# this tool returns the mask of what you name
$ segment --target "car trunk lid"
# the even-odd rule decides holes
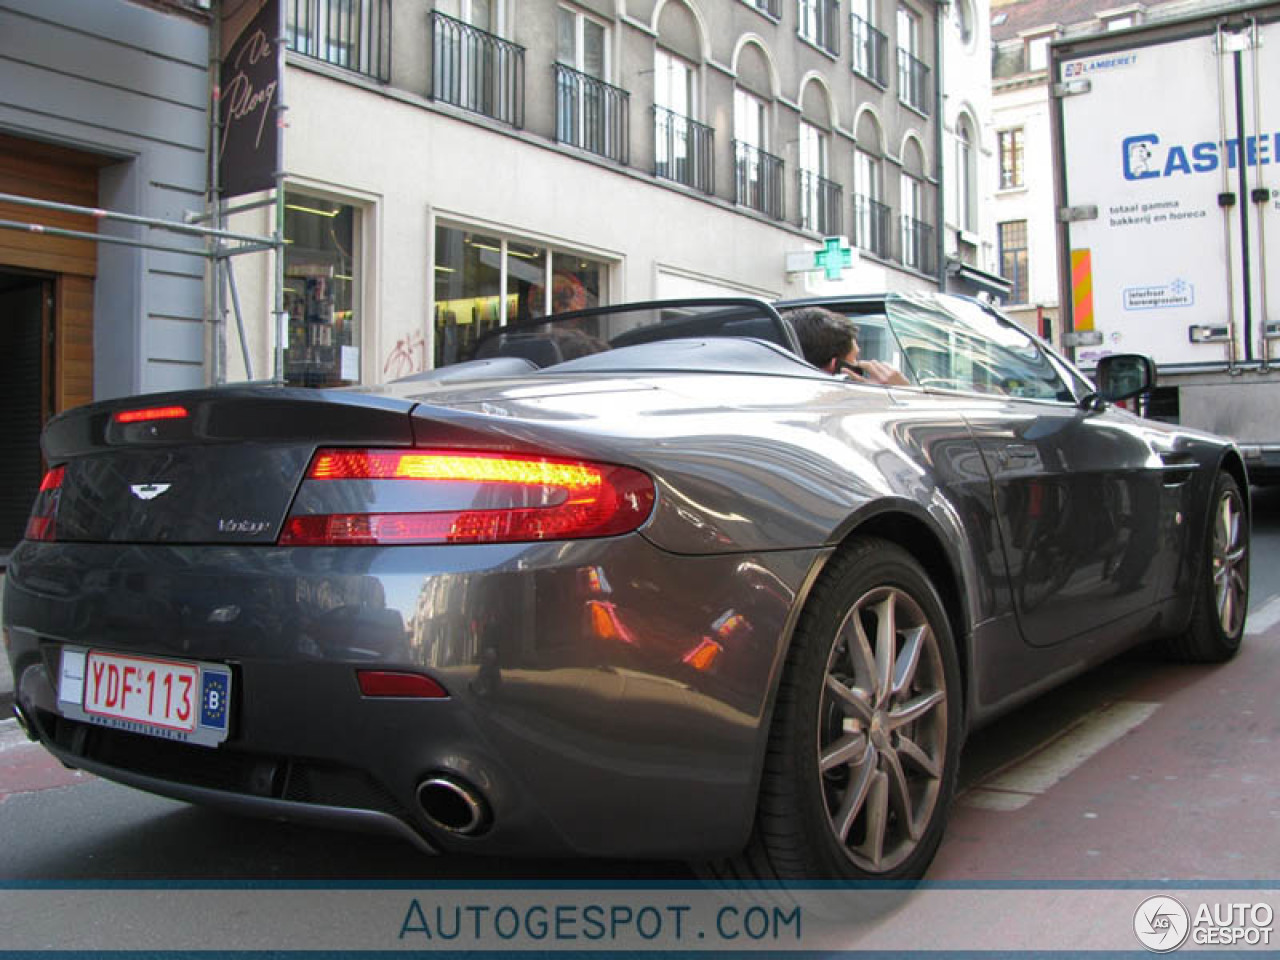
[[[73,410],[51,421],[43,441],[47,463],[62,468],[53,538],[62,541],[128,543],[274,543],[315,449],[323,445],[366,444],[405,446],[412,444],[411,402],[367,395],[268,388],[231,388],[105,402]]]

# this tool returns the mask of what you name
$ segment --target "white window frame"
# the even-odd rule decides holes
[[[761,151],[769,152],[768,126],[769,109],[767,101],[740,87],[736,87],[734,93],[734,139]]]
[[[558,61],[583,74],[608,83],[612,83],[612,59],[611,28],[610,24],[573,7],[562,4],[557,8],[557,57]],[[586,30],[588,23],[601,29],[602,33],[602,71],[599,75],[589,72],[586,63]],[[561,56],[558,48],[559,40],[559,28],[558,19],[562,12],[574,17],[574,43],[573,62],[566,62]]]
[[[956,149],[956,225],[963,231],[973,231],[976,220],[975,173],[975,149],[969,124],[958,122],[955,135]]]

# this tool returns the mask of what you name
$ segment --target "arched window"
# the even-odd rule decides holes
[[[972,231],[976,229],[976,198],[975,194],[976,182],[973,126],[968,114],[962,114],[957,121],[955,135],[956,144],[955,159],[955,210],[956,224],[961,230]]]
[[[769,152],[772,142],[772,72],[764,50],[756,41],[742,45],[736,59],[735,70],[737,81],[734,92],[734,112],[733,141],[736,203],[779,220],[784,216],[783,187],[783,160]]]
[[[714,145],[712,128],[697,121],[700,111],[700,33],[696,19],[684,3],[674,0],[663,7],[658,24],[658,42],[654,57],[654,111],[655,175],[710,193],[714,192]]]
[[[933,269],[933,227],[927,222],[924,155],[920,142],[913,135],[904,142],[900,179],[901,229],[901,260],[905,266],[930,274]]]
[[[859,120],[856,129],[856,145],[854,157],[854,243],[860,248],[883,258],[890,256],[890,207],[884,203],[883,149],[880,127],[872,113],[866,110]]]
[[[815,79],[810,79],[805,85],[801,100],[803,111],[799,124],[798,170],[797,177],[801,228],[827,235],[842,233],[841,217],[842,189],[831,177],[831,107],[826,87]]]

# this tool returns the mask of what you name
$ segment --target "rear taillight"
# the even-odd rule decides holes
[[[61,488],[65,472],[65,467],[59,466],[49,470],[45,475],[40,486],[25,532],[25,539],[37,541],[51,541],[55,539],[55,523]]]
[[[322,513],[314,509],[289,516],[278,542],[284,545],[340,545],[525,542],[613,536],[638,529],[649,517],[655,498],[653,481],[643,472],[625,467],[580,460],[461,451],[417,450],[323,450],[315,454],[305,480],[306,503],[350,503],[339,483],[379,484],[385,500],[412,510]]]

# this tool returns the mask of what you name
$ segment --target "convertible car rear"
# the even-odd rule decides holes
[[[805,364],[784,309],[749,300],[618,306],[504,327],[474,346],[477,359],[373,389],[337,391],[236,387],[99,402],[58,416],[43,437],[49,470],[5,581],[4,624],[23,725],[63,762],[154,793],[266,815],[392,832],[432,852],[726,858],[763,879],[918,878],[942,837],[965,731],[1131,645],[1155,638],[1184,659],[1225,660],[1241,642],[1247,599],[1248,498],[1242,460],[1230,442],[1138,418],[1110,401],[1150,389],[1149,367],[1128,356],[1101,365],[1100,390],[1048,349],[981,305],[952,298],[881,296],[826,302],[857,325],[862,351],[898,365],[911,385],[885,388],[833,377]]]

